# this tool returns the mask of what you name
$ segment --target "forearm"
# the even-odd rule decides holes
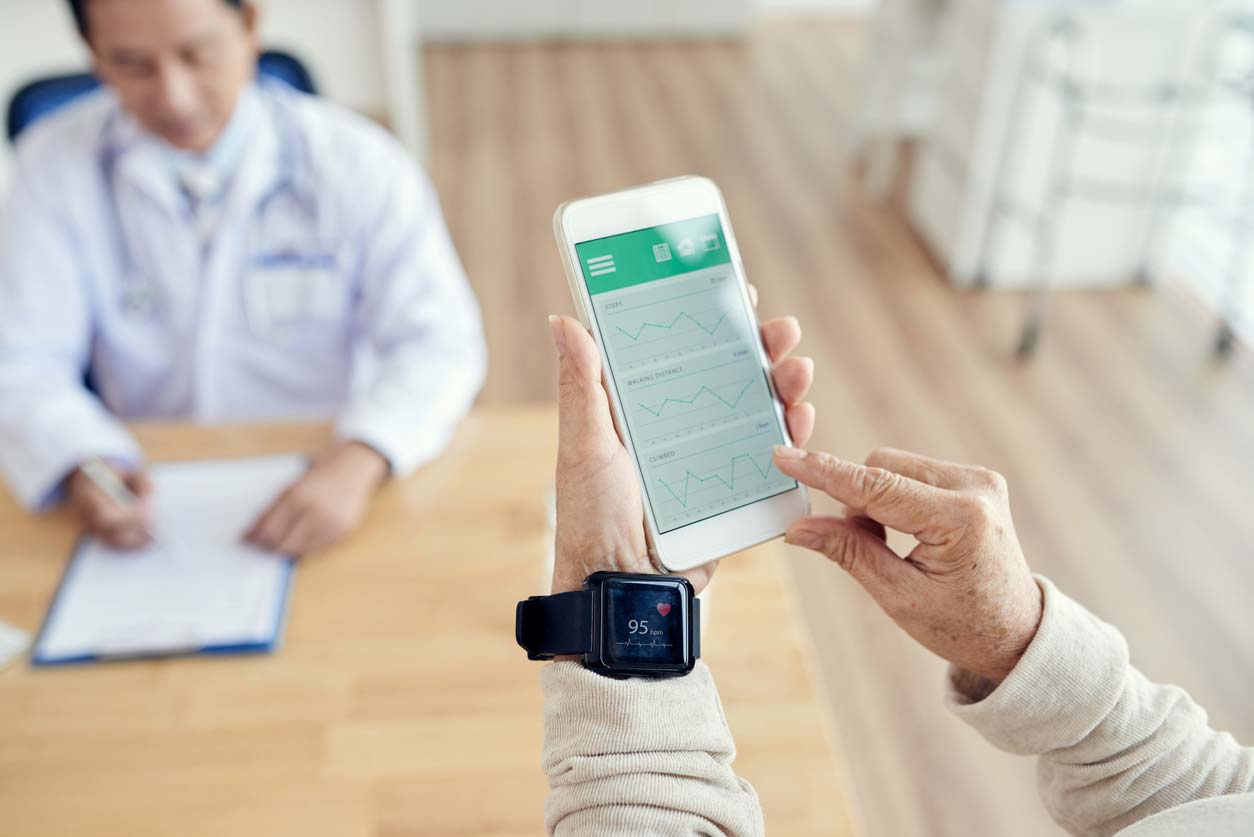
[[[28,508],[42,508],[54,501],[61,481],[76,465],[89,458],[103,457],[130,465],[137,464],[143,454],[123,425],[101,403],[67,372],[10,354],[0,347],[0,470],[19,501]]]
[[[341,439],[360,441],[383,454],[394,474],[405,475],[438,456],[469,409],[482,386],[486,364],[480,333],[472,330],[465,336],[468,342],[458,346],[453,342],[420,342],[394,350],[378,365],[370,385],[348,405],[337,423],[336,435]]]
[[[1129,670],[1120,699],[1107,717],[1082,741],[1042,756],[1038,766],[1038,779],[1042,795],[1055,820],[1079,833],[1110,834],[1149,816],[1192,801],[1254,790],[1254,750],[1239,745],[1230,734],[1211,729],[1205,712],[1180,688],[1153,684],[1134,668]]]
[[[543,763],[552,790],[546,804],[546,825],[550,833],[564,835],[615,835],[713,833],[732,835],[761,835],[764,830],[759,802],[751,786],[735,776],[731,766],[736,752],[710,672],[702,663],[687,677],[664,680],[614,680],[586,671],[578,663],[564,662],[547,665],[541,674],[545,698],[545,739]]]
[[[1127,646],[1120,633],[1059,592],[1046,579],[1039,579],[1045,592],[1045,614],[1037,634],[1018,666],[1000,686],[951,670],[949,702],[954,711],[997,746],[1011,752],[1039,755],[1038,780],[1044,802],[1056,820],[1075,833],[1109,835],[1153,814],[1199,799],[1254,789],[1254,750],[1239,745],[1230,735],[1210,729],[1205,712],[1180,688],[1153,684],[1129,664]]]
[[[389,177],[365,183],[351,195],[348,210],[364,221],[359,235],[366,242],[361,262],[360,294],[354,328],[364,353],[355,375],[353,400],[346,407],[336,428],[339,438],[360,440],[385,455],[394,474],[405,475],[439,455],[477,396],[486,374],[487,356],[480,310],[443,222],[434,189],[401,148],[390,141],[379,151],[383,164],[372,171],[389,171]]]
[[[72,225],[59,201],[71,193],[56,188],[55,178],[31,176],[19,151],[12,193],[0,224],[0,470],[20,502],[33,509],[54,501],[59,483],[76,464],[94,455],[136,464],[140,450],[123,426],[83,384],[82,373],[89,361],[92,330],[89,300]]]

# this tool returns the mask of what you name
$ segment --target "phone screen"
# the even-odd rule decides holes
[[[643,475],[646,496],[660,535],[796,488],[797,483],[773,467],[772,446],[784,443],[767,378],[758,353],[759,336],[739,287],[718,214],[709,215],[578,243],[575,249],[592,303],[592,312],[605,346],[628,433]]]

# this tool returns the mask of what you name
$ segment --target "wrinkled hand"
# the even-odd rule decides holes
[[[642,502],[635,468],[613,425],[610,403],[603,385],[599,351],[589,332],[575,319],[552,317],[550,321],[559,356],[559,444],[556,478],[557,522],[553,594],[581,589],[586,576],[597,571],[657,573],[647,554]],[[813,361],[804,357],[787,357],[800,341],[801,331],[794,317],[785,317],[762,323],[762,337],[774,366],[773,379],[784,406],[791,436],[799,444],[805,444],[814,428],[814,408],[803,400],[813,381]],[[712,577],[717,561],[684,573],[699,593]]]
[[[283,492],[243,536],[246,541],[281,555],[300,556],[327,549],[354,529],[363,517],[374,492],[387,475],[389,466],[384,457],[372,448],[359,442],[342,442],[318,459],[310,469]]]
[[[146,471],[139,469],[129,471],[114,465],[106,463],[139,501],[134,506],[123,507],[97,486],[81,470],[75,469],[67,480],[67,496],[68,506],[81,523],[86,532],[97,537],[111,547],[130,550],[142,548],[151,541],[150,522],[152,484]]]
[[[982,467],[954,464],[888,448],[878,449],[861,466],[826,454],[777,447],[774,464],[786,474],[837,499],[846,505],[846,518],[814,516],[798,520],[788,531],[786,541],[823,553],[849,572],[900,627],[924,646],[960,668],[999,683],[1011,672],[1034,636],[1042,614],[1042,592],[1031,575],[1014,530],[1005,480],[998,474]],[[920,543],[903,559],[885,543],[885,526],[913,536]]]

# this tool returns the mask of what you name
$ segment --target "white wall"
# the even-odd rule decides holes
[[[87,53],[76,34],[67,4],[48,0],[4,0],[0,12],[0,104],[5,110],[13,93],[26,82],[43,76],[83,69],[87,66]],[[0,196],[7,186],[10,150],[7,140],[0,141]]]
[[[286,49],[298,55],[309,67],[323,94],[335,101],[369,114],[380,115],[387,111],[384,58],[379,47],[380,18],[377,0],[256,0],[261,10],[263,44],[267,47]]]
[[[742,34],[758,14],[839,14],[866,13],[878,0],[679,0],[525,0],[427,0],[421,3],[422,26],[425,40],[435,41],[521,40],[539,38],[730,37]]]
[[[426,0],[420,4],[423,38],[429,41],[523,40],[541,38],[724,37],[738,35],[747,28],[753,13],[753,0],[580,0]]]
[[[833,13],[837,14],[856,13],[863,13],[872,9],[876,4],[877,0],[752,0],[757,12],[769,14],[775,12],[794,13],[799,12],[812,13]]]

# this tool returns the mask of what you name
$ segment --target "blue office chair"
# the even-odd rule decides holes
[[[23,130],[39,119],[100,86],[100,81],[89,73],[75,73],[36,80],[27,84],[17,91],[9,103],[6,126],[9,142],[14,142]],[[258,74],[281,81],[302,92],[316,95],[317,89],[311,74],[300,60],[288,53],[271,50],[263,53],[258,60]]]

